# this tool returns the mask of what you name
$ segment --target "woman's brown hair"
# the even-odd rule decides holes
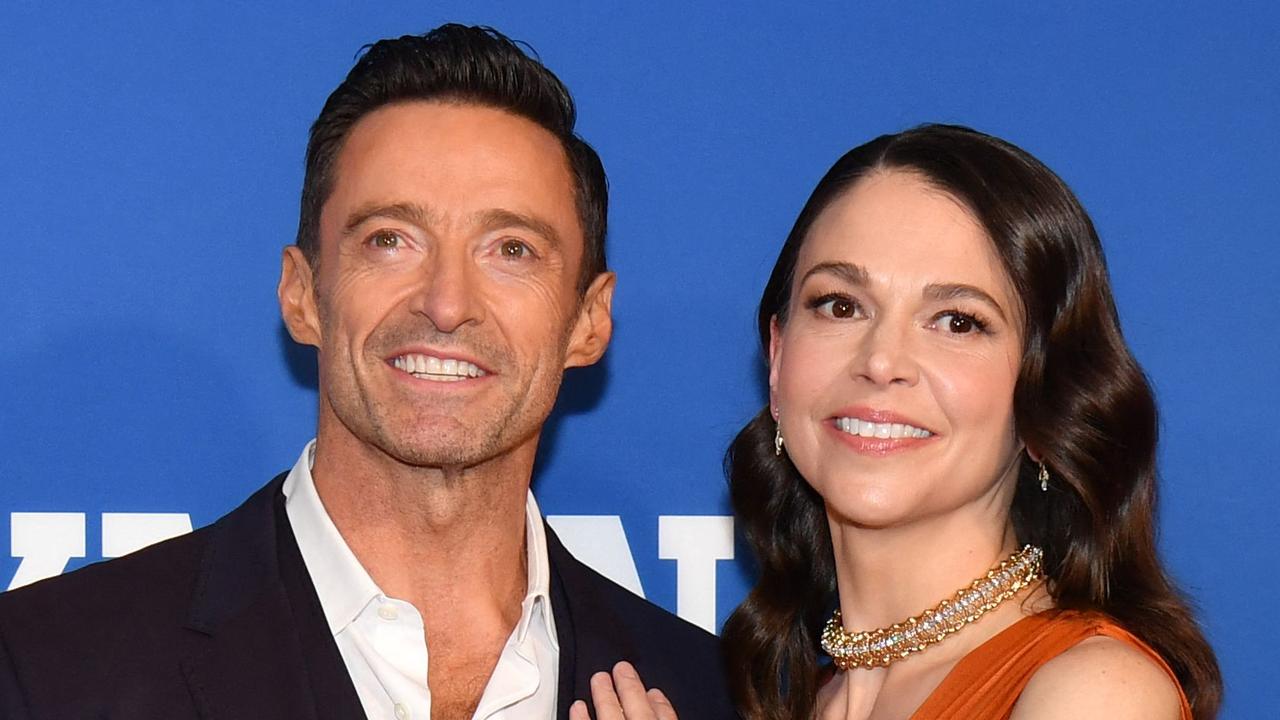
[[[1024,454],[1011,514],[1018,540],[1044,549],[1048,590],[1059,608],[1102,611],[1158,651],[1174,671],[1198,719],[1213,718],[1221,701],[1222,681],[1216,661],[1187,604],[1160,563],[1155,540],[1157,414],[1152,390],[1122,336],[1100,242],[1090,219],[1066,183],[1036,159],[1006,141],[960,126],[926,125],[860,145],[840,158],[817,185],[785,242],[762,297],[758,315],[760,339],[767,352],[771,320],[785,324],[797,255],[816,217],[861,178],[881,170],[911,171],[964,204],[985,230],[1023,306],[1025,346],[1014,394],[1014,417],[1019,436],[1053,472],[1049,492],[1041,492],[1035,464]],[[734,508],[759,563],[758,583],[726,623],[723,634],[734,699],[747,720],[794,720],[813,717],[819,681],[818,634],[837,601],[831,538],[824,504],[787,459],[773,453],[774,422],[766,406],[735,438],[724,459]]]

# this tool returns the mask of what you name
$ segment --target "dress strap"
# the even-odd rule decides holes
[[[1001,720],[1009,717],[1016,702],[1035,672],[1046,663],[1085,639],[1098,636],[1112,637],[1141,650],[1166,671],[1176,684],[1176,676],[1160,656],[1139,639],[1101,614],[1070,611],[1048,611],[1024,618],[990,639],[961,659],[913,715],[911,720]],[[1191,720],[1190,708],[1183,696],[1183,720]]]

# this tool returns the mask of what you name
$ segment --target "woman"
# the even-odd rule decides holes
[[[965,128],[932,125],[873,140],[843,156],[816,187],[785,244],[760,303],[760,334],[770,353],[770,404],[736,437],[727,459],[734,505],[760,562],[760,580],[724,630],[735,696],[746,718],[1212,717],[1222,686],[1213,654],[1157,558],[1154,539],[1156,413],[1152,393],[1121,335],[1098,237],[1067,185],[1037,160],[1006,142]],[[857,632],[890,627],[916,616],[916,628],[857,638]],[[824,633],[838,668],[824,673],[818,639]],[[959,593],[962,610],[927,611]],[[1003,561],[1007,574],[986,575]]]
[[[770,404],[741,431],[726,456],[733,503],[760,564],[759,582],[725,626],[724,637],[735,696],[745,718],[1210,718],[1216,713],[1222,685],[1213,653],[1159,562],[1154,541],[1156,412],[1150,388],[1121,336],[1098,237],[1066,184],[1034,158],[1004,141],[962,127],[930,125],[877,139],[842,156],[814,190],[782,250],[759,306],[759,331],[769,357]],[[598,718],[675,717],[668,705],[624,667],[595,681]]]

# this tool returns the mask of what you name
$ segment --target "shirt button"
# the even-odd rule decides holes
[[[395,621],[398,617],[398,611],[393,605],[387,604],[380,606],[377,612],[378,616],[383,619],[389,621]],[[397,718],[402,717],[397,710]]]
[[[394,708],[393,708],[395,717],[399,720],[408,720],[410,713],[407,707],[400,703],[395,703]]]

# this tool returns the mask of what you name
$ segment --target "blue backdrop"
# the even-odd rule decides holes
[[[1274,716],[1280,703],[1275,666],[1279,490],[1271,464],[1280,435],[1274,423],[1280,328],[1273,298],[1279,272],[1280,12],[1268,6],[1074,3],[1052,10],[1015,2],[962,9],[946,3],[876,8],[844,3],[798,8],[737,3],[609,5],[559,0],[519,9],[499,2],[385,2],[367,6],[243,3],[139,5],[8,3],[0,11],[0,378],[0,588],[111,556],[215,518],[294,460],[314,428],[314,374],[309,353],[290,347],[274,298],[280,247],[293,239],[307,127],[364,42],[455,21],[490,24],[531,44],[576,93],[583,134],[599,149],[612,181],[610,261],[619,274],[614,343],[600,368],[572,372],[543,452],[536,491],[564,534],[604,533],[591,560],[664,606],[717,628],[746,591],[750,570],[732,541],[720,459],[729,438],[764,402],[752,312],[779,245],[811,187],[840,152],[877,134],[928,121],[961,122],[1006,137],[1040,157],[1074,186],[1104,239],[1128,339],[1154,381],[1163,411],[1161,542],[1172,570],[1196,600],[1227,675],[1227,718]]]

